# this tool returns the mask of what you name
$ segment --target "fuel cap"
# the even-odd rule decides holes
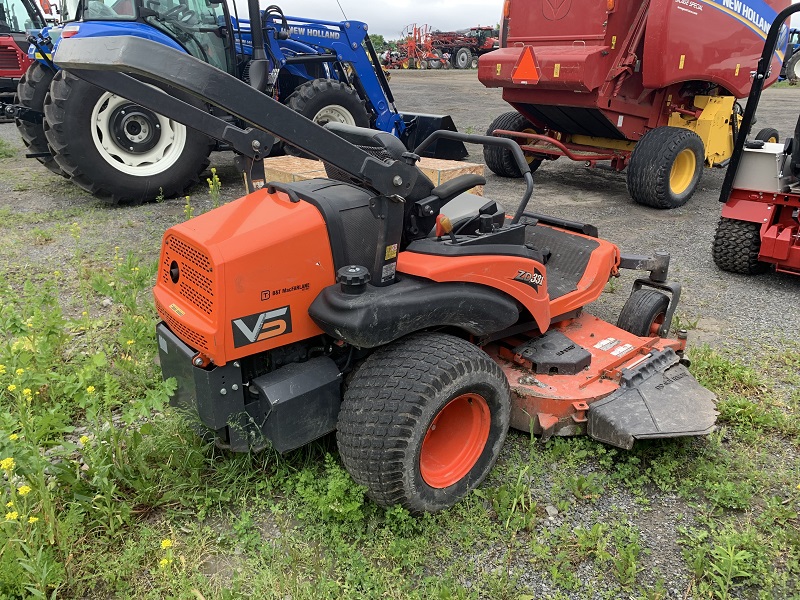
[[[365,291],[367,282],[370,280],[370,274],[368,269],[359,265],[349,265],[340,268],[337,272],[337,280],[341,285],[342,292],[348,294],[359,294]]]

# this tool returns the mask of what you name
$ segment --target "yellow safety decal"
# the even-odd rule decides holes
[[[737,64],[736,67],[735,72],[735,76],[738,76],[740,71],[740,64]]]
[[[560,74],[560,63],[556,63],[554,66],[554,72],[553,76],[554,78],[558,78]]]
[[[612,50],[615,49],[616,42],[617,38],[617,36],[612,36],[611,41],[611,48]]]
[[[397,243],[392,245],[386,246],[385,251],[385,260],[388,260],[396,258],[397,254],[398,247]]]
[[[680,55],[679,68],[679,70],[684,68],[685,59],[685,55],[681,54],[683,55]]]
[[[185,312],[175,304],[171,304],[169,308],[179,316],[184,316]]]
[[[498,75],[499,76],[501,72],[501,64],[497,63],[499,64],[496,64],[496,75]]]

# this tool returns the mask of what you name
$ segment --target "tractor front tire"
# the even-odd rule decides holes
[[[756,140],[772,143],[779,143],[779,133],[776,129],[772,128],[763,128],[756,134],[755,139]]]
[[[793,53],[785,67],[785,75],[791,86],[792,85],[796,85],[800,79],[800,51]]]
[[[718,268],[728,272],[746,275],[762,274],[771,268],[769,264],[758,260],[761,243],[760,232],[761,224],[753,222],[721,217],[715,234],[712,253],[714,261]]]
[[[49,90],[55,71],[39,62],[33,62],[19,81],[17,89],[17,102],[27,108],[39,112],[43,112],[45,98]],[[44,131],[44,124],[15,119],[15,124],[25,146],[29,153],[42,154],[47,153],[47,156],[36,156],[37,160],[48,169],[58,175],[67,176],[55,161],[50,153]]]
[[[80,187],[98,197],[112,203],[137,204],[146,201],[177,196],[199,181],[199,175],[208,165],[213,140],[193,129],[137,105],[128,100],[99,88],[65,71],[59,71],[54,78],[44,104],[45,134],[58,166]]]
[[[486,164],[492,172],[501,177],[518,178],[522,175],[511,151],[503,147],[491,145],[485,145],[483,151],[484,159]],[[534,127],[526,118],[516,111],[511,111],[497,117],[488,128],[486,135],[491,136],[496,129],[520,132],[538,133]],[[540,167],[543,159],[525,155],[531,173]],[[509,138],[511,136],[496,136]]]
[[[665,294],[649,289],[639,289],[632,293],[621,310],[616,326],[639,337],[655,337],[659,335],[659,329],[664,322],[669,304],[669,299]]]
[[[467,69],[471,67],[472,61],[472,54],[469,48],[459,48],[456,52],[454,56],[454,66],[459,69]]]
[[[363,101],[355,89],[339,81],[326,79],[315,79],[298,86],[286,101],[286,105],[307,118],[322,126],[329,122],[337,122],[359,127],[370,127],[370,116]],[[296,156],[307,156],[298,149],[286,143],[285,148],[287,153]]]
[[[360,365],[349,381],[339,417],[337,438],[340,455],[346,468],[356,482],[366,487],[371,498],[382,506],[401,505],[414,514],[439,511],[454,505],[482,482],[497,460],[509,427],[511,402],[508,382],[499,366],[478,347],[460,338],[439,333],[421,333],[412,335],[377,350]]]
[[[659,209],[670,209],[682,206],[689,200],[697,188],[702,174],[705,154],[703,142],[697,134],[687,129],[666,126],[654,129],[646,133],[634,147],[627,172],[627,186],[632,199],[639,204]]]

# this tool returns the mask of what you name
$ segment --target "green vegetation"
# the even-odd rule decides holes
[[[531,599],[531,581],[546,581],[554,597],[662,598],[800,598],[800,420],[800,344],[793,340],[742,361],[707,346],[692,351],[693,372],[719,395],[720,430],[707,438],[653,441],[626,453],[582,437],[545,441],[512,431],[500,462],[484,484],[455,509],[416,519],[400,508],[378,509],[343,470],[330,437],[284,456],[271,452],[232,456],[197,437],[188,421],[167,406],[175,382],[161,382],[153,331],[156,321],[150,293],[156,270],[157,235],[131,252],[104,246],[93,233],[105,227],[104,211],[93,206],[32,214],[7,208],[0,211],[0,234],[13,246],[70,248],[58,268],[30,266],[6,257],[0,269],[0,445],[0,598],[346,598]],[[186,214],[202,210],[198,191],[184,206]],[[181,218],[182,200],[172,202],[174,218]],[[646,535],[659,519],[661,538]]]

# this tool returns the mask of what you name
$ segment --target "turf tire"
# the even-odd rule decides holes
[[[697,134],[687,129],[672,127],[659,127],[646,133],[634,147],[627,172],[627,186],[630,194],[634,201],[645,206],[660,209],[670,209],[682,206],[689,200],[697,188],[702,175],[705,153],[703,143]],[[693,152],[695,161],[693,175],[687,187],[679,193],[674,192],[671,186],[671,173],[678,157],[684,151]]]
[[[510,417],[510,392],[507,380],[498,365],[481,350],[469,342],[453,336],[435,333],[419,333],[407,337],[377,350],[364,361],[350,379],[339,416],[337,442],[344,465],[357,483],[366,487],[371,498],[382,506],[401,505],[414,514],[438,511],[452,506],[482,482],[496,461],[507,433]],[[467,393],[479,394],[487,403],[490,421],[488,437],[479,455],[467,473],[447,487],[431,487],[423,478],[420,461],[423,443],[433,421],[451,401]]]
[[[656,324],[660,326],[664,321],[669,303],[669,299],[665,294],[649,289],[639,289],[632,293],[621,310],[617,323],[618,327],[634,335],[642,337],[653,337],[658,335]]]
[[[45,99],[55,72],[47,66],[34,61],[20,79],[17,89],[17,102],[26,108],[42,113]],[[15,124],[25,146],[29,153],[50,153],[48,146],[43,123],[33,123],[15,118]],[[64,172],[51,156],[40,156],[36,158],[41,164],[54,173],[66,177]]]
[[[503,147],[491,145],[485,145],[483,149],[483,155],[486,164],[492,172],[501,177],[516,178],[521,177],[521,173],[511,151]],[[521,132],[527,130],[535,131],[534,127],[526,118],[516,111],[510,111],[497,117],[488,128],[486,135],[491,136],[496,129]],[[529,159],[528,166],[532,173],[542,164],[542,159],[525,156]],[[510,136],[497,136],[501,138]]]
[[[771,268],[769,264],[758,260],[761,242],[760,234],[761,224],[742,220],[720,217],[715,235],[712,252],[714,261],[718,268],[728,272],[746,275],[762,274]]]
[[[779,142],[779,133],[776,129],[772,128],[762,128],[756,135],[754,139],[766,142],[777,143]]]
[[[65,71],[59,71],[54,78],[44,103],[45,134],[56,162],[75,184],[97,197],[112,203],[137,204],[162,197],[169,198],[182,194],[187,188],[199,182],[199,176],[209,164],[209,155],[214,143],[210,138],[193,129],[173,122],[175,127],[185,128],[185,142],[174,151],[175,161],[159,172],[137,175],[124,172],[101,155],[93,138],[93,112],[107,92]],[[175,90],[168,90],[171,94],[197,105],[200,104]]]

